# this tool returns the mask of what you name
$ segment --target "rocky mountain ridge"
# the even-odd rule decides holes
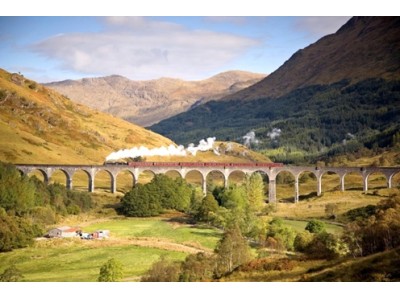
[[[255,83],[264,78],[267,75],[240,71],[228,71],[200,81],[186,81],[179,79],[165,78],[143,81],[136,81],[117,75],[95,78],[86,78],[79,80],[68,80],[49,83],[44,85],[59,92],[80,103],[124,119],[142,126],[148,126],[164,119],[185,111],[211,100],[215,100],[236,92]]]

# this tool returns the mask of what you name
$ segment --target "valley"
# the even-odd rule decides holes
[[[353,17],[337,31],[296,52],[279,68],[268,75],[242,71],[223,72],[204,80],[186,80],[167,78],[135,81],[119,75],[104,76],[54,82],[42,85],[18,72],[0,71],[0,281],[51,282],[90,282],[101,281],[143,282],[370,281],[399,281],[400,213],[400,61],[400,22],[398,17]],[[72,237],[46,238],[48,230],[66,230],[70,225]],[[109,237],[81,239],[79,233],[92,233],[98,230],[109,231]],[[171,58],[170,53],[152,49],[152,56],[163,52],[163,58]],[[235,39],[227,45],[236,45],[240,39]],[[87,56],[84,61],[90,65],[92,57]],[[137,27],[144,20],[134,20]],[[98,47],[105,54],[108,48]],[[52,37],[61,41],[65,36]]]

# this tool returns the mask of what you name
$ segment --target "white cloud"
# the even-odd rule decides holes
[[[345,16],[340,16],[336,17],[332,16],[314,16],[310,17],[299,17],[294,24],[296,29],[305,31],[312,36],[321,37],[325,35],[334,33],[352,17]]]
[[[205,74],[213,72],[241,55],[254,46],[258,45],[258,40],[232,34],[214,32],[210,31],[189,29],[175,23],[158,21],[140,17],[110,17],[104,19],[106,31],[95,33],[74,33],[55,36],[39,42],[32,46],[35,52],[47,58],[59,60],[64,69],[88,74],[108,75],[113,74],[119,74],[134,79],[150,79],[162,77],[175,77],[187,79],[197,79]]]

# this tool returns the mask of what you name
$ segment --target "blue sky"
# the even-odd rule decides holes
[[[0,67],[12,72],[20,72],[26,76],[39,82],[44,82],[119,74],[135,80],[145,80],[163,77],[171,77],[189,80],[201,80],[227,70],[243,70],[260,73],[271,73],[284,63],[294,52],[315,42],[322,36],[336,32],[350,17],[200,17],[100,17],[91,17],[0,17]]]

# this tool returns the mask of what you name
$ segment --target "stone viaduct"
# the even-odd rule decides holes
[[[134,184],[137,183],[141,174],[146,171],[150,171],[155,174],[164,174],[169,171],[176,171],[184,179],[189,172],[195,171],[201,174],[203,191],[205,194],[207,188],[206,183],[207,176],[212,172],[217,171],[223,175],[225,186],[228,186],[228,178],[233,172],[238,171],[249,175],[255,172],[263,173],[267,175],[269,180],[269,202],[276,202],[276,178],[278,174],[284,171],[291,173],[294,177],[294,201],[296,204],[299,200],[299,177],[304,172],[310,172],[316,177],[317,181],[316,191],[318,196],[322,194],[322,176],[327,173],[334,173],[339,175],[339,184],[341,192],[345,190],[345,176],[349,173],[357,173],[362,176],[364,193],[368,191],[368,177],[374,173],[382,173],[386,178],[387,187],[391,189],[393,176],[400,172],[400,167],[326,167],[320,168],[303,166],[284,166],[263,168],[255,166],[253,167],[201,167],[161,166],[131,167],[127,165],[54,165],[32,164],[19,164],[15,166],[23,173],[27,175],[36,170],[40,171],[43,175],[45,183],[49,182],[54,172],[58,170],[62,171],[66,177],[66,187],[71,190],[73,186],[72,178],[75,172],[82,170],[88,175],[88,191],[93,192],[95,187],[94,184],[95,177],[98,172],[104,170],[110,175],[111,181],[110,191],[115,194],[117,185],[117,175],[123,171],[128,170],[133,177]]]

